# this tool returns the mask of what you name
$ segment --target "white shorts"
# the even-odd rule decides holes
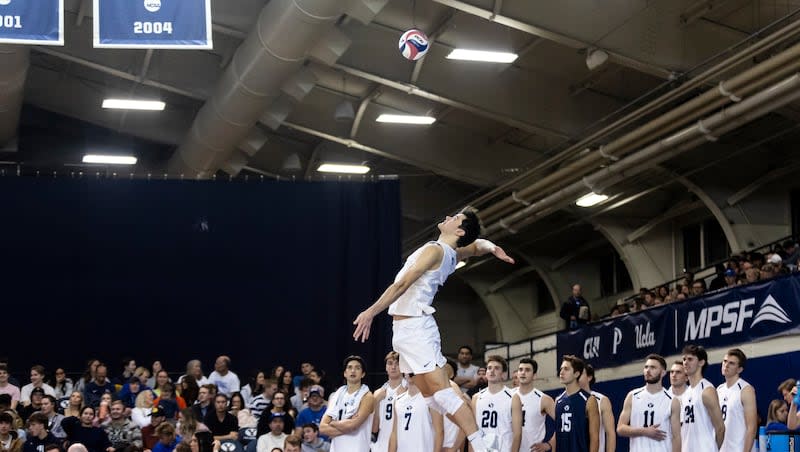
[[[422,316],[393,321],[393,335],[392,344],[394,351],[400,354],[399,365],[401,372],[406,373],[422,374],[434,371],[438,367],[443,367],[447,362],[441,352],[441,341],[438,326],[433,316],[429,315]]]

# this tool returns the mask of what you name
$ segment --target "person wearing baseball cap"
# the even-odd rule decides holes
[[[144,450],[152,450],[158,442],[159,438],[156,432],[156,428],[166,420],[165,408],[160,405],[158,406],[154,406],[150,414],[151,423],[141,429],[143,445]]]
[[[302,437],[303,431],[302,426],[311,423],[319,426],[320,423],[325,412],[325,401],[324,397],[325,391],[323,387],[319,385],[314,385],[309,388],[307,403],[308,407],[299,412],[296,424],[295,434]],[[327,442],[327,437],[320,435]]]

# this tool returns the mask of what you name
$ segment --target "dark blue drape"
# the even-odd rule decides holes
[[[80,370],[91,356],[109,362],[111,372],[118,373],[120,357],[129,355],[148,365],[157,358],[172,372],[181,372],[188,358],[202,358],[206,373],[211,372],[215,355],[229,354],[244,384],[249,370],[287,363],[294,370],[301,361],[310,360],[329,372],[333,385],[341,380],[341,359],[351,353],[363,354],[374,372],[383,369],[382,356],[390,349],[388,316],[382,316],[376,323],[372,340],[364,346],[353,342],[351,322],[359,311],[377,299],[400,266],[400,206],[398,182],[388,181],[360,183],[214,182],[5,177],[0,177],[3,293],[3,345],[0,354],[9,356],[13,374],[25,373],[34,362]]]

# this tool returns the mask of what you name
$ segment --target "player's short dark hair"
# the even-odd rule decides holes
[[[456,247],[464,247],[474,242],[480,234],[481,228],[481,223],[476,210],[473,208],[468,207],[459,212],[465,216],[459,228],[465,232],[464,236],[459,237],[456,243]]]
[[[595,370],[594,368],[591,364],[587,363],[585,365],[585,371],[588,378],[589,376],[589,381],[590,385],[594,385],[596,381],[595,374]]]
[[[741,349],[737,348],[732,348],[725,353],[728,355],[735,356],[739,361],[739,366],[743,369],[744,369],[746,364],[747,358],[745,354]]]
[[[574,355],[564,355],[561,361],[569,362],[572,368],[574,373],[581,374],[585,371],[585,364],[584,360]]]
[[[508,365],[506,359],[499,355],[491,355],[487,357],[486,362],[487,364],[492,361],[500,363],[502,368],[503,372],[506,372],[508,369]]]
[[[532,366],[533,372],[535,375],[538,371],[538,364],[534,359],[530,358],[522,358],[519,363],[520,364],[528,364]]]
[[[352,361],[356,361],[361,365],[362,369],[362,370],[366,375],[367,369],[365,363],[365,362],[362,357],[361,357],[357,355],[351,355],[344,359],[342,369],[346,370],[348,363]]]
[[[646,358],[646,360],[657,360],[665,371],[667,368],[666,362],[664,358],[661,355],[657,354],[649,354]]]
[[[683,348],[682,353],[684,355],[691,355],[695,356],[699,360],[703,360],[704,364],[701,369],[701,374],[703,374],[708,366],[708,355],[706,351],[702,346],[694,344],[688,344]]]

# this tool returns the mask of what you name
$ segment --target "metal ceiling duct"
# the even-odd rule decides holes
[[[29,48],[24,46],[5,46],[0,46],[0,146],[4,145],[16,136],[24,94],[24,89],[29,63]]]
[[[263,8],[253,29],[238,49],[231,63],[223,74],[215,92],[198,113],[186,137],[169,162],[169,173],[207,179],[226,163],[232,153],[247,136],[267,107],[279,97],[283,83],[301,68],[307,54],[332,26],[348,5],[340,0],[271,0]]]

